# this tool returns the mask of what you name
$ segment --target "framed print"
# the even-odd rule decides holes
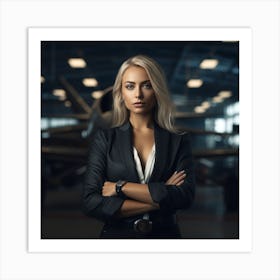
[[[251,221],[252,217],[251,194],[251,148],[251,76],[251,28],[167,28],[28,28],[29,75],[29,159],[29,198],[29,228],[28,245],[30,252],[122,252],[125,245],[126,251],[150,252],[247,252],[251,250],[252,240]],[[110,98],[109,94],[113,81],[113,76],[124,57],[142,52],[147,53],[159,59],[168,74],[172,97],[177,109],[175,118],[179,126],[187,125],[193,136],[194,153],[197,169],[197,198],[191,211],[179,213],[178,218],[182,235],[181,240],[122,240],[117,238],[105,241],[98,238],[98,232],[103,227],[99,220],[85,218],[79,205],[82,194],[83,175],[86,168],[86,140],[90,139],[91,128],[100,125],[110,111]],[[85,85],[79,86],[90,78],[96,84],[91,87],[92,91],[85,92]],[[191,86],[190,82],[202,81],[205,86]],[[71,65],[71,61],[78,62],[85,64],[80,66]],[[202,66],[206,62],[219,64],[214,66]],[[199,112],[203,107],[207,102],[207,112]],[[213,174],[204,179],[205,171]],[[200,145],[200,141],[206,141],[206,146]],[[70,187],[76,182],[79,187]],[[104,242],[109,242],[110,246],[104,246]],[[108,75],[107,81],[102,71]]]
[[[0,242],[0,279],[11,280],[18,279],[43,280],[60,279],[74,280],[143,279],[173,280],[280,279],[279,268],[280,257],[279,244],[280,229],[279,208],[279,118],[279,51],[280,47],[279,34],[280,2],[276,0],[172,0],[127,1],[109,0],[64,0],[54,1],[0,0]],[[105,222],[83,212],[83,193],[89,144],[98,130],[110,124],[114,81],[123,62],[139,54],[145,54],[159,63],[165,75],[175,114],[175,126],[189,136],[195,169],[195,196],[189,208],[175,211],[181,238],[165,239],[102,239]],[[172,153],[166,148],[162,153],[166,156]],[[122,167],[126,160],[119,162]]]

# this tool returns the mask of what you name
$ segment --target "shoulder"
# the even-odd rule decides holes
[[[187,130],[179,129],[175,128],[174,131],[170,131],[166,129],[162,128],[159,128],[164,131],[165,131],[166,134],[169,134],[170,137],[174,139],[179,140],[189,139],[190,135],[190,134]]]
[[[100,127],[96,130],[95,134],[99,134],[108,135],[112,134],[119,130],[122,130],[124,126],[124,125],[122,126],[111,127],[101,128]]]
[[[124,125],[122,126],[113,127],[105,128],[98,128],[94,134],[94,137],[97,138],[101,138],[105,140],[109,140],[114,137],[115,134],[121,131],[125,131],[126,130],[124,126]]]
[[[103,142],[107,142],[110,134],[110,129],[99,128],[94,132],[93,137],[93,142],[98,142],[102,141]]]
[[[191,133],[186,130],[175,130],[177,131],[173,132],[168,131],[167,133],[169,133],[171,141],[175,146],[179,147],[179,149],[184,149],[188,150],[191,149]]]

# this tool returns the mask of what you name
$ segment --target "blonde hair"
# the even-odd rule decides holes
[[[165,76],[161,68],[157,62],[151,58],[147,56],[143,55],[139,55],[132,57],[123,62],[117,74],[113,88],[113,127],[124,125],[123,124],[128,121],[129,116],[129,112],[125,106],[122,97],[122,79],[125,72],[128,68],[132,66],[136,66],[144,68],[150,80],[153,90],[154,90],[157,103],[154,116],[155,120],[159,126],[171,132],[177,132],[173,125],[174,117],[173,118],[174,110],[173,105],[170,98]]]

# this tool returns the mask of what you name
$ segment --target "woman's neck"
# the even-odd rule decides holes
[[[131,114],[129,118],[129,120],[134,129],[140,130],[143,129],[149,128],[153,128],[154,121],[152,117],[152,115],[141,115]]]

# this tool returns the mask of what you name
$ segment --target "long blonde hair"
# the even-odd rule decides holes
[[[144,68],[149,78],[156,97],[157,103],[154,116],[155,120],[159,126],[171,132],[177,132],[173,125],[174,117],[174,109],[170,97],[164,73],[159,65],[156,61],[149,57],[144,55],[139,55],[132,57],[123,62],[117,74],[113,88],[113,121],[112,123],[114,127],[123,125],[124,123],[128,121],[129,113],[123,101],[122,96],[121,87],[122,89],[122,79],[125,71],[131,66],[136,66]]]

